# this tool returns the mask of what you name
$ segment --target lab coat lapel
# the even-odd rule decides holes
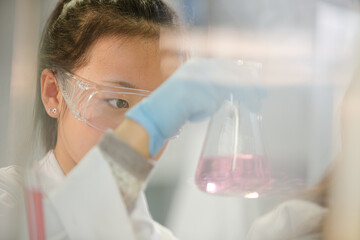
[[[98,147],[94,147],[68,175],[60,185],[49,194],[49,201],[54,207],[70,239],[125,239],[129,240],[134,239],[134,235],[127,211],[117,187],[110,168],[104,159]]]

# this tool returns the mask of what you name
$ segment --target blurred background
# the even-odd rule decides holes
[[[267,97],[262,101],[263,133],[265,146],[272,168],[286,172],[291,177],[303,179],[306,187],[311,187],[319,181],[341,148],[340,133],[340,112],[341,100],[352,77],[357,59],[358,25],[357,1],[347,0],[228,0],[224,1],[210,0],[171,0],[167,1],[175,8],[189,29],[189,42],[187,46],[196,55],[231,57],[262,63],[260,82],[268,87]],[[146,192],[150,210],[155,220],[170,228],[179,239],[240,239],[244,236],[254,220],[270,210],[280,202],[293,196],[304,189],[296,189],[292,192],[267,196],[257,199],[245,199],[238,197],[221,197],[207,194],[198,190],[194,182],[195,172],[209,121],[186,125],[179,137],[171,141],[150,179]],[[38,42],[42,27],[55,5],[55,0],[20,1],[0,0],[0,104],[1,108],[0,123],[0,167],[6,166],[12,163],[13,159],[21,158],[21,141],[31,141],[31,139],[19,140],[24,132],[32,128],[25,123],[32,118],[31,101],[34,86],[30,85],[23,78],[36,76],[29,69],[30,75],[17,75],[19,66],[26,68],[27,64],[18,64],[24,61],[36,64],[36,59],[24,59],[21,48],[29,44]],[[26,28],[26,24],[33,24],[34,28]],[[18,124],[20,119],[26,124]],[[35,56],[32,51],[28,56]]]

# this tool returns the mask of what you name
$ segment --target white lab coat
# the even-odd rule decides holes
[[[252,225],[246,237],[247,240],[318,240],[322,239],[321,234],[322,226],[324,219],[324,217],[328,211],[327,208],[320,206],[315,203],[298,199],[294,199],[280,204],[277,208],[256,220]]]
[[[116,181],[100,147],[95,146],[67,176],[64,175],[54,155],[51,150],[39,163],[43,193],[43,204],[47,239],[124,239],[128,240],[149,239],[176,239],[170,232],[152,219],[149,213],[144,194],[141,190],[138,196],[133,210],[129,212],[119,191]],[[13,166],[0,170],[0,225],[8,220],[14,211],[15,202],[21,202],[22,183],[19,181],[22,170],[18,167]],[[15,229],[0,227],[0,238],[14,236],[10,231],[26,231],[26,221],[20,221]],[[20,234],[25,239],[27,234]]]

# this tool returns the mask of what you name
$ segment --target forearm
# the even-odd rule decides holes
[[[149,136],[146,130],[138,123],[130,119],[126,118],[118,127],[115,131],[115,135],[132,148],[146,158],[150,158],[149,146]]]
[[[111,131],[106,132],[101,139],[98,145],[105,159],[110,166],[125,203],[130,213],[132,210],[140,192],[143,188],[149,174],[153,167],[153,161],[144,156],[146,153],[144,145],[144,141],[146,144],[146,137],[142,135],[145,138],[140,138],[141,135],[129,135],[129,132],[122,130],[120,132],[120,138],[118,135]],[[130,122],[129,130],[133,130],[139,134],[144,134],[136,128],[132,128]],[[126,141],[122,140],[126,138]],[[142,150],[143,154],[140,153]]]

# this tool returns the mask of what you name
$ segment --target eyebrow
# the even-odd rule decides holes
[[[105,81],[105,83],[110,84],[115,84],[120,86],[121,87],[131,88],[136,89],[141,89],[136,86],[128,82],[122,81]]]

